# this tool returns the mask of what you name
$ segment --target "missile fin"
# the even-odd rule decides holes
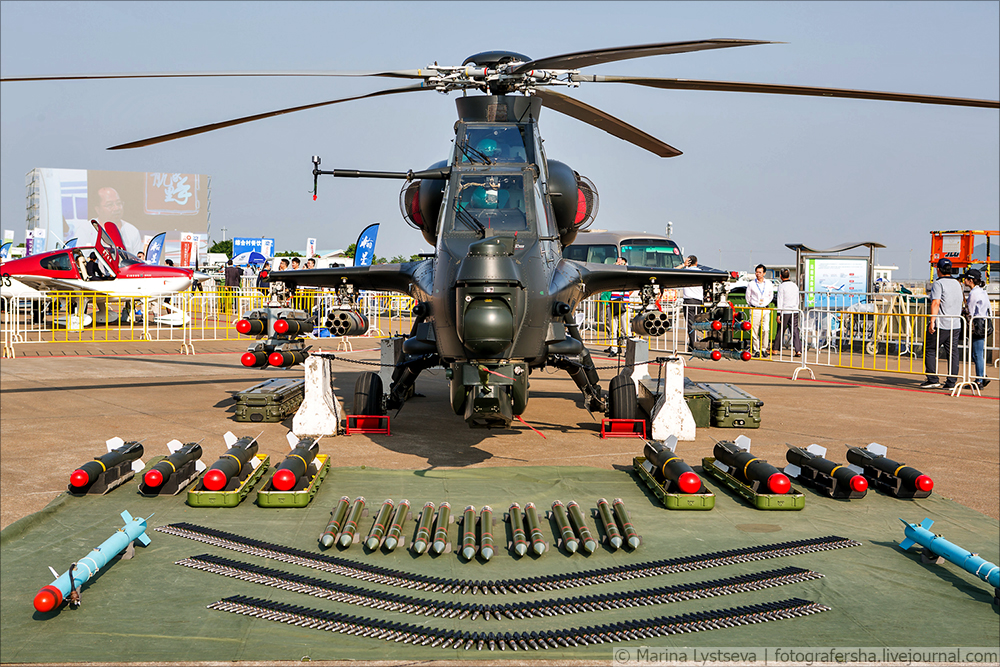
[[[900,548],[906,551],[916,543],[911,539],[907,538],[899,544]]]
[[[887,448],[884,446],[877,443],[871,443],[865,448],[870,452],[878,456],[885,456],[887,452]]]
[[[860,467],[853,464],[848,464],[843,466],[859,475],[863,475],[864,470]]]
[[[197,472],[201,472],[207,468],[206,464],[202,461],[200,459],[195,461],[195,467]]]
[[[136,538],[143,546],[148,546],[151,541],[148,535],[147,535],[145,531]]]
[[[920,524],[920,527],[924,528],[925,530],[929,530],[932,525],[933,525],[934,521],[929,518],[925,518]]]
[[[185,445],[179,441],[174,439],[167,443],[167,447],[171,454],[175,453],[175,452]]]
[[[810,444],[805,450],[809,452],[821,457],[825,457],[827,449],[817,444]]]
[[[123,510],[120,515],[123,520],[126,524],[132,522],[134,519],[130,513],[126,510]]]
[[[677,438],[675,435],[669,435],[664,442],[664,446],[672,452],[676,452]]]
[[[723,472],[728,472],[730,468],[725,464],[716,459],[712,464],[713,465]]]
[[[231,431],[227,431],[223,436],[225,444],[229,447],[232,447],[236,443],[238,439]]]
[[[295,448],[299,441],[298,437],[291,431],[290,431],[285,435],[291,449]]]
[[[252,457],[251,456],[250,462],[251,468],[254,470],[261,465],[261,459],[257,458],[256,456]]]
[[[106,445],[109,453],[110,452],[124,445],[124,440],[119,437],[114,437],[106,441]]]
[[[739,435],[735,440],[734,444],[740,449],[749,452],[750,450],[751,440],[744,435]]]
[[[788,464],[783,470],[784,473],[790,476],[798,478],[802,470],[799,466],[792,464]]]

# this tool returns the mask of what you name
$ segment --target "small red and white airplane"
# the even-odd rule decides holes
[[[107,320],[106,306],[107,298],[156,298],[169,296],[189,289],[195,281],[202,282],[211,276],[185,268],[146,264],[124,249],[120,233],[115,224],[109,221],[102,226],[95,220],[91,220],[99,235],[95,247],[75,247],[41,253],[3,263],[0,269],[2,276],[0,291],[4,297],[25,295],[16,293],[17,282],[30,290],[92,293],[103,298],[97,300],[98,306],[97,316],[98,324],[118,319],[113,315]],[[162,303],[172,314],[160,318],[163,324],[184,324],[181,311],[168,303]],[[89,258],[93,263],[88,271],[87,264]]]

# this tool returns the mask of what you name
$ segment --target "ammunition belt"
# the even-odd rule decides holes
[[[859,542],[845,538],[832,536],[757,546],[698,555],[659,560],[585,571],[496,581],[479,581],[448,579],[405,572],[257,540],[184,522],[157,527],[156,531],[252,555],[311,568],[373,583],[434,592],[499,594],[535,592],[600,584],[802,554],[858,546]]]
[[[243,596],[233,596],[212,604],[208,608],[309,628],[417,645],[468,650],[475,646],[479,651],[486,647],[490,650],[546,649],[642,639],[746,625],[798,617],[830,610],[827,606],[798,598],[726,609],[560,630],[505,633],[482,633],[417,626],[326,611]]]
[[[324,580],[281,571],[210,555],[202,555],[179,560],[177,564],[207,572],[348,604],[424,616],[475,620],[481,615],[486,620],[508,618],[512,620],[653,605],[753,591],[822,578],[823,574],[796,567],[791,567],[716,580],[664,587],[611,593],[600,595],[503,604],[474,604],[422,599],[338,584]]]

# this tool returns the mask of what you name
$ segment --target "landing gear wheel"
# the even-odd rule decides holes
[[[634,383],[629,375],[622,373],[611,380],[608,395],[608,403],[609,419],[635,419],[637,410],[637,397]]]
[[[363,372],[358,378],[355,385],[353,409],[353,415],[380,415],[385,414],[382,407],[383,389],[382,378],[375,372]]]

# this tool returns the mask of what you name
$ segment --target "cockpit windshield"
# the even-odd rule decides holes
[[[470,162],[483,164],[512,163],[526,163],[528,159],[522,134],[519,128],[515,126],[506,125],[504,126],[481,126],[467,127],[463,137],[459,137],[458,152],[461,156],[461,162],[466,163]]]
[[[487,175],[471,174],[462,176],[460,180],[455,212],[457,230],[463,226],[482,231],[521,231],[527,228],[525,212],[523,175],[517,174],[495,174]]]

